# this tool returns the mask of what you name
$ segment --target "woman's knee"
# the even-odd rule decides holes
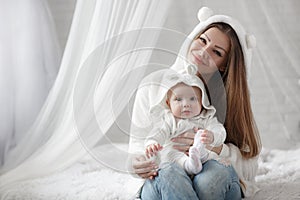
[[[227,166],[220,163],[214,160],[209,160],[203,165],[203,169],[199,174],[194,177],[193,182],[194,187],[199,197],[211,197],[224,199],[226,195],[226,193],[231,191],[231,189],[234,194],[238,187],[240,190],[239,180],[237,175],[235,171],[232,166]]]
[[[190,178],[186,173],[178,164],[174,163],[164,163],[160,165],[160,169],[158,171],[158,175],[153,179],[155,180],[148,180],[146,181],[148,185],[157,185],[154,187],[163,187],[166,185],[175,185],[185,180],[186,181],[188,181],[192,186],[192,182]]]
[[[231,180],[235,174],[233,167],[229,165],[229,166],[224,165],[214,160],[210,160],[203,164],[203,169],[199,174],[195,176],[195,179],[200,181],[203,182],[209,182],[213,181],[214,182],[218,182],[226,180]]]
[[[142,199],[175,199],[175,198],[179,199],[183,199],[184,197],[188,197],[188,199],[197,199],[197,196],[193,188],[191,179],[181,167],[175,163],[165,163],[160,166],[160,170],[158,172],[158,176],[153,179],[155,180],[146,180],[142,190]],[[181,197],[183,198],[178,198]]]
[[[183,168],[182,168],[176,163],[172,163],[166,162],[161,164],[160,167],[158,175],[159,177],[164,178],[165,178],[169,179],[173,177],[179,178],[177,177],[179,176],[188,177],[186,173]],[[174,175],[175,174],[177,175],[174,177],[175,176]]]

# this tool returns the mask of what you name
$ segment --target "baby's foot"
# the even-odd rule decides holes
[[[201,151],[206,148],[204,146],[204,145],[201,141],[201,135],[203,131],[204,130],[200,130],[195,134],[194,141],[193,147],[194,146],[200,150]]]
[[[191,174],[198,174],[202,169],[202,164],[200,158],[201,155],[199,150],[196,147],[192,146],[189,150],[189,158],[187,159],[185,163],[185,167],[188,173]]]

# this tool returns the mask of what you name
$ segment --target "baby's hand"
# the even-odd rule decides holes
[[[200,139],[202,143],[208,145],[212,144],[214,140],[214,136],[213,132],[212,132],[208,130],[201,130],[197,131],[202,133],[200,135]]]
[[[156,153],[161,150],[162,150],[163,147],[159,144],[157,142],[156,144],[152,144],[147,146],[146,151],[145,153],[147,158],[149,159],[151,157],[158,154]]]

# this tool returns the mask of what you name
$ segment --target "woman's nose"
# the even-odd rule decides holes
[[[208,48],[209,47],[205,46],[203,47],[197,51],[197,53],[200,57],[201,55],[201,58],[208,58],[208,53],[207,52]]]

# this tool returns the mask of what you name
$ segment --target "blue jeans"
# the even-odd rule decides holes
[[[241,189],[238,176],[232,166],[225,166],[214,160],[210,160],[203,164],[203,170],[192,179],[191,179],[184,170],[178,165],[174,163],[164,163],[154,180],[147,179],[141,191],[141,200],[158,200],[160,199],[165,200],[185,200],[183,199],[196,200],[200,199],[206,200],[210,199],[215,200],[222,200],[220,199],[231,200],[242,199]]]

